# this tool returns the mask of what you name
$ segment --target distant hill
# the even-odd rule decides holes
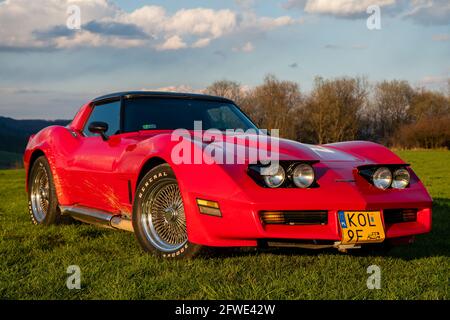
[[[0,169],[18,168],[22,168],[23,166],[22,154],[6,152],[7,151],[0,151]]]
[[[71,121],[67,120],[57,120],[53,121],[43,120],[17,120],[10,118],[0,116],[0,151],[4,151],[0,155],[1,158],[0,163],[0,167],[4,168],[16,166],[17,162],[22,156],[29,138],[29,136],[37,132],[46,127],[54,125],[66,125]]]

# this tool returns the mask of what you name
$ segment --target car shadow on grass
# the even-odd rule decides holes
[[[388,251],[378,250],[350,250],[346,253],[342,253],[333,248],[319,249],[287,248],[205,248],[199,256],[200,259],[237,257],[254,256],[262,254],[308,256],[316,256],[320,254],[335,255],[349,255],[357,257],[380,256],[410,260],[440,256],[450,257],[450,234],[448,231],[450,228],[450,199],[444,198],[435,198],[433,206],[433,224],[432,231],[427,234],[417,236],[415,242],[410,245],[404,245],[395,247]]]
[[[223,248],[205,247],[197,257],[197,259],[208,259],[212,258],[217,259],[232,258],[236,258],[258,256],[265,254],[268,254],[282,256],[313,256],[317,255],[321,253],[332,254],[340,254],[336,249],[315,249],[293,248],[275,247],[271,248],[249,247],[235,247]]]
[[[446,198],[436,198],[433,202],[432,225],[432,229],[430,233],[417,236],[414,244],[407,246],[401,246],[393,249],[388,255],[390,256],[407,260],[411,260],[421,258],[443,256],[450,257],[450,199]]]

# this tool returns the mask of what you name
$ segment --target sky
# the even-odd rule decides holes
[[[450,0],[233,0],[180,0],[152,1],[140,0],[0,0],[0,115],[20,119],[71,119],[82,104],[98,96],[117,91],[136,90],[167,90],[189,92],[199,92],[213,82],[224,79],[236,81],[248,88],[261,84],[266,74],[273,74],[280,79],[298,82],[303,93],[311,90],[315,77],[366,76],[372,84],[382,80],[400,79],[409,81],[414,86],[442,90],[446,87],[450,72]]]

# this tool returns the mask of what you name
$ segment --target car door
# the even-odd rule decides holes
[[[85,124],[81,134],[78,139],[78,146],[74,151],[69,163],[72,184],[72,192],[74,200],[77,204],[110,212],[120,213],[123,202],[127,200],[127,180],[123,178],[117,170],[118,160],[123,153],[126,147],[126,143],[121,137],[121,99],[95,104],[91,113]],[[105,141],[100,135],[89,132],[89,124],[96,121],[100,121],[108,124],[108,129],[106,134],[109,138]]]

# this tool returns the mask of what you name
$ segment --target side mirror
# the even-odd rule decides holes
[[[92,133],[96,134],[100,134],[100,135],[104,141],[108,140],[109,138],[106,134],[106,133],[108,130],[108,124],[104,122],[93,122],[89,124],[88,130]]]

